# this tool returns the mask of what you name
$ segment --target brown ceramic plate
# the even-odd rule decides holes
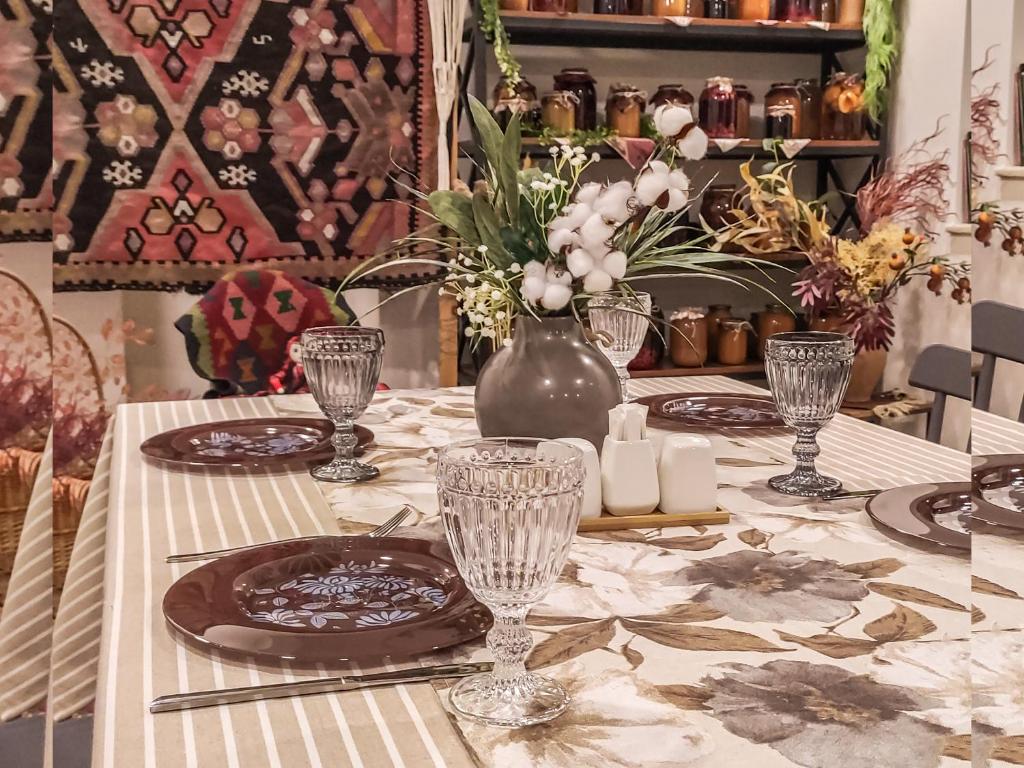
[[[649,422],[651,426],[667,429],[705,430],[730,429],[779,428],[785,425],[771,397],[744,394],[700,393],[678,393],[641,397],[636,401],[649,406]]]
[[[1024,529],[1024,454],[1002,454],[976,457],[972,473],[975,508],[974,516],[983,522],[1015,528]]]
[[[867,513],[878,523],[901,534],[947,547],[966,550],[970,548],[969,524],[973,509],[970,483],[936,483],[909,486],[891,489],[878,494],[868,501],[866,507]]]
[[[334,426],[326,419],[294,417],[244,419],[192,425],[155,435],[142,443],[140,449],[145,456],[170,464],[185,467],[267,468],[302,462],[329,461],[335,453],[331,441]],[[355,430],[358,441],[356,455],[363,453],[374,437],[369,429],[356,425]]]
[[[171,586],[163,599],[163,611],[170,628],[186,640],[204,647],[255,656],[309,663],[389,657],[409,657],[469,641],[483,634],[493,624],[489,611],[474,599],[455,567],[445,543],[408,538],[323,536],[314,539],[270,544],[221,558],[186,574]]]

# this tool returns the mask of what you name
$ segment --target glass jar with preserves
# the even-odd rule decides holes
[[[571,92],[576,96],[575,111],[575,130],[593,131],[597,126],[597,111],[596,107],[597,99],[595,81],[586,68],[567,68],[562,70],[560,74],[554,76],[554,90]]]
[[[606,122],[609,129],[617,132],[619,136],[627,138],[639,138],[641,131],[641,119],[646,107],[646,92],[640,90],[631,85],[619,83],[611,86],[606,102]]]
[[[772,303],[766,306],[765,310],[759,313],[758,317],[757,336],[758,359],[765,360],[765,343],[768,337],[776,333],[791,332],[796,330],[796,319],[792,312],[784,305]]]
[[[699,122],[701,127],[710,138],[736,138],[736,95],[732,79],[727,77],[712,77],[707,80],[706,85],[700,96],[699,105]]]
[[[547,12],[564,14],[569,12],[568,0],[530,0],[530,10],[540,12]]]
[[[787,83],[774,83],[765,98],[765,134],[766,138],[787,139],[801,136],[801,93],[795,85]]]
[[[782,21],[802,22],[819,20],[819,0],[777,0],[775,18]]]
[[[746,85],[738,84],[735,86],[736,98],[736,134],[737,138],[751,138],[750,119],[751,108],[753,103],[753,95]]]
[[[680,308],[670,318],[669,341],[670,356],[674,364],[681,367],[701,367],[708,359],[708,327],[705,315],[698,307]]]
[[[689,92],[680,84],[663,84],[658,86],[651,100],[651,105],[654,110],[665,104],[692,107],[694,103],[694,96]]]
[[[717,357],[717,342],[720,329],[720,320],[733,317],[731,305],[719,304],[710,305],[706,314],[706,319],[708,330],[708,342],[711,353]]]
[[[731,17],[729,0],[705,0],[705,17],[712,19],[727,19]]]
[[[839,13],[838,21],[842,24],[856,25],[858,27],[862,26],[863,20],[864,0],[840,0]]]
[[[578,99],[574,93],[567,91],[553,91],[544,94],[541,101],[542,113],[542,123],[545,128],[550,128],[556,135],[565,136],[576,130],[576,111]]]
[[[830,23],[834,23],[838,20],[839,12],[839,0],[820,0],[819,13],[819,19],[824,22]]]
[[[502,76],[496,84],[492,92],[493,100],[493,107],[492,112],[496,120],[504,130],[514,115],[519,115],[521,124],[533,128],[539,128],[541,121],[541,111],[536,89],[528,80],[521,78],[515,86],[510,85],[506,77]]]
[[[700,215],[708,225],[714,229],[720,229],[729,224],[736,223],[736,218],[733,212],[736,193],[736,187],[732,185],[712,185],[705,190],[700,210]]]
[[[762,20],[771,18],[771,0],[739,0],[738,7],[738,18],[745,20]]]
[[[643,0],[594,0],[594,12],[600,14],[633,15],[643,15]]]
[[[753,329],[749,322],[740,318],[726,318],[721,320],[717,343],[717,353],[718,361],[724,365],[743,365],[747,360],[747,355],[749,339],[749,332]]]
[[[863,139],[866,127],[863,101],[864,85],[863,78],[858,75],[850,75],[841,72],[833,75],[823,92],[820,130],[822,139],[854,141]]]
[[[530,6],[530,0],[500,0],[499,5],[500,9],[510,11],[528,11]]]
[[[801,100],[800,121],[800,138],[816,139],[820,137],[820,123],[822,92],[817,79],[797,79],[796,85],[800,93]]]

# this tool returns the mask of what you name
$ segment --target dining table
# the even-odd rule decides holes
[[[477,435],[472,387],[379,391],[359,422],[376,436],[364,459],[380,469],[377,480],[352,485],[319,483],[303,468],[178,471],[144,459],[138,447],[146,438],[177,427],[229,419],[314,416],[320,412],[310,395],[126,404],[118,408],[102,453],[63,595],[54,632],[53,702],[57,720],[91,707],[95,714],[92,747],[94,768],[185,766],[244,768],[322,766],[610,766],[789,766],[875,768],[968,764],[974,752],[995,766],[1023,764],[1024,621],[1012,626],[998,617],[1024,600],[1005,568],[972,585],[971,553],[907,539],[874,525],[861,498],[825,500],[780,495],[766,481],[791,467],[794,434],[786,429],[724,429],[706,433],[715,451],[719,505],[731,514],[728,524],[601,531],[577,534],[558,582],[526,619],[535,643],[527,665],[561,681],[573,697],[568,711],[550,723],[517,730],[490,728],[457,718],[446,708],[446,683],[422,683],[154,714],[147,707],[156,696],[395,668],[408,661],[324,664],[312,669],[198,649],[179,640],[167,627],[160,605],[169,586],[202,563],[166,563],[166,556],[317,534],[363,535],[407,504],[416,511],[393,535],[442,539],[434,475],[439,448]],[[920,483],[964,482],[970,473],[970,455],[840,414],[820,434],[819,470],[841,479],[848,490],[885,489]],[[752,384],[717,376],[640,379],[631,383],[636,396],[679,392],[768,394]],[[488,659],[481,639],[417,659],[424,664]],[[971,672],[981,669],[983,691],[972,700]]]

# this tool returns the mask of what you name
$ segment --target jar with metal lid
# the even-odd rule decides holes
[[[739,138],[751,138],[750,119],[751,108],[753,103],[753,95],[746,85],[738,84],[735,86],[736,98],[736,136]]]
[[[839,23],[853,25],[860,27],[863,22],[864,0],[840,0],[838,19]]]
[[[796,320],[794,315],[786,306],[772,302],[766,306],[765,310],[758,314],[757,341],[758,359],[765,360],[765,343],[768,337],[776,333],[791,332],[796,330]]]
[[[522,77],[515,86],[510,85],[506,77],[502,76],[495,85],[492,94],[494,105],[492,111],[497,122],[504,130],[514,115],[519,115],[521,124],[533,128],[539,128],[541,121],[541,110],[535,86]]]
[[[718,361],[724,365],[743,365],[747,360],[747,355],[749,339],[749,332],[753,329],[749,322],[740,318],[726,318],[721,320],[717,343],[717,353]]]
[[[619,136],[627,138],[639,138],[641,131],[641,119],[646,107],[647,93],[631,85],[619,83],[610,87],[605,108],[607,128],[616,132]]]
[[[771,10],[772,0],[739,0],[738,7],[738,18],[745,20],[762,20],[771,18]]]
[[[643,0],[594,0],[594,13],[601,14],[632,15],[643,15]]]
[[[670,356],[674,364],[681,367],[698,367],[704,365],[708,357],[708,325],[704,312],[694,306],[677,310],[670,318],[669,341]]]
[[[795,85],[787,83],[774,83],[765,98],[765,134],[766,138],[788,139],[801,136],[801,123],[800,118],[802,106],[800,92]]]
[[[730,12],[731,10],[729,0],[705,0],[705,17],[712,19],[727,19],[732,17]]]
[[[565,68],[559,74],[554,76],[554,86],[556,91],[565,91],[573,93],[577,99],[575,106],[575,129],[587,131],[597,129],[597,98],[595,81],[586,68]]]
[[[574,93],[567,91],[552,91],[544,94],[541,100],[542,116],[542,123],[545,128],[549,128],[558,135],[565,136],[576,130],[576,109],[578,105],[578,98]]]
[[[732,305],[719,304],[710,305],[706,314],[706,318],[708,330],[708,338],[709,348],[713,354],[717,357],[717,342],[720,329],[720,323],[723,319],[732,318]]]
[[[819,9],[819,19],[824,22],[833,23],[837,22],[839,17],[839,0],[820,0]]]
[[[783,21],[802,22],[820,20],[820,0],[776,0],[776,8],[775,19]]]
[[[680,84],[663,84],[658,86],[650,102],[653,109],[668,104],[680,106],[693,107],[695,97]]]
[[[517,11],[528,11],[530,6],[530,0],[500,0],[499,4],[500,10]]]
[[[701,127],[710,138],[736,138],[736,95],[732,79],[727,77],[713,77],[708,79],[705,87],[701,94],[699,104],[699,122]]]
[[[822,95],[821,126],[821,138],[832,140],[863,140],[866,128],[863,99],[864,82],[862,77],[839,72],[830,79]]]
[[[820,124],[822,92],[817,79],[797,79],[795,83],[800,93],[801,100],[800,121],[800,138],[818,139],[820,135]]]

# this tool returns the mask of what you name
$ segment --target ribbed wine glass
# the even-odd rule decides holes
[[[563,569],[580,515],[584,471],[582,451],[566,443],[520,438],[485,438],[448,446],[439,453],[437,473],[439,506],[445,531],[458,568],[472,593],[493,612],[495,621],[486,642],[494,657],[494,671],[461,680],[451,691],[451,704],[459,714],[489,725],[519,727],[547,721],[561,714],[570,702],[567,692],[555,681],[525,670],[525,659],[533,641],[524,621],[529,609],[547,593]]]
[[[816,439],[817,432],[830,422],[840,407],[849,382],[854,356],[854,343],[846,334],[823,332],[792,332],[771,335],[766,341],[766,374],[773,397],[783,420],[797,431],[797,440],[793,450],[797,465],[792,473],[771,478],[768,484],[782,493],[807,497],[821,496],[838,491],[842,486],[839,480],[819,474],[815,467],[815,459],[820,452]]]
[[[622,402],[630,402],[628,364],[639,352],[648,329],[652,307],[651,295],[645,293],[625,294],[606,293],[590,298],[587,306],[591,329],[598,333],[598,346],[616,369],[619,378]]]
[[[384,346],[384,335],[379,329],[344,326],[311,328],[302,333],[302,356],[305,375],[314,399],[335,428],[332,440],[337,456],[329,463],[312,469],[311,473],[316,479],[333,482],[356,482],[371,479],[380,475],[376,467],[356,461],[353,454],[358,441],[354,433],[354,420],[362,415],[372,398],[378,382]]]

